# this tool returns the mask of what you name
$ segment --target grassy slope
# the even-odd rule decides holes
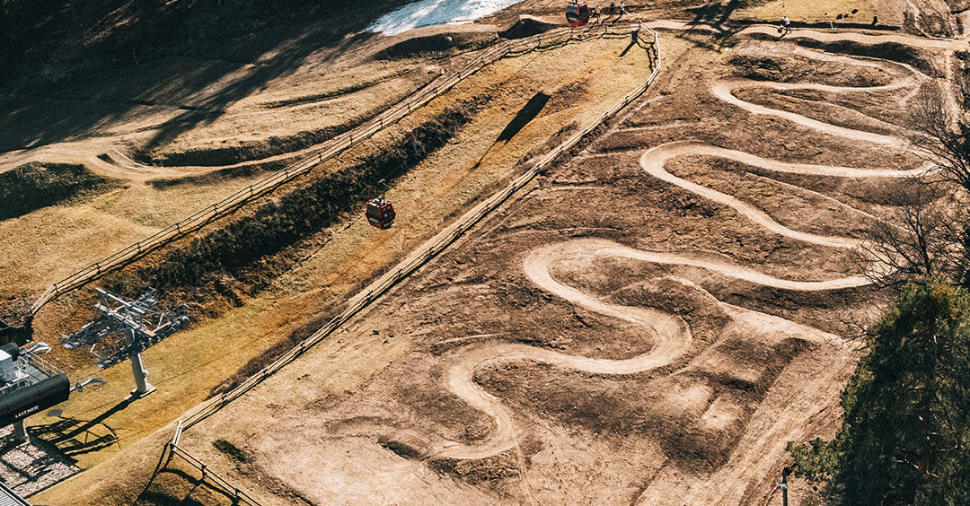
[[[77,490],[82,503],[125,504],[118,494],[138,493],[155,461],[128,453],[134,442],[204,398],[210,389],[251,358],[307,323],[311,323],[335,307],[365,281],[417,246],[423,239],[440,228],[442,222],[454,216],[515,171],[516,164],[543,144],[565,124],[590,120],[649,73],[632,52],[622,59],[616,58],[625,41],[601,41],[502,61],[458,86],[452,93],[419,112],[401,128],[412,128],[450,106],[490,90],[500,93],[452,142],[407,175],[387,194],[399,209],[399,224],[393,229],[377,234],[356,214],[344,225],[325,232],[325,246],[308,258],[297,269],[279,276],[272,288],[256,298],[246,298],[244,305],[149,349],[146,360],[160,391],[105,420],[127,440],[119,457],[86,472],[72,482],[36,497],[39,502],[57,503]],[[582,83],[569,101],[553,98],[548,109],[506,144],[493,141],[537,90],[555,94],[562,85]],[[130,382],[130,372],[117,368],[105,372],[112,383],[104,390],[78,397],[66,405],[66,413],[86,420],[96,416],[120,397]],[[86,468],[111,457],[117,450],[81,456]],[[164,435],[160,435],[149,448],[159,448]],[[574,63],[562,72],[562,61]],[[42,416],[32,422],[48,423]]]
[[[37,209],[55,204],[85,194],[103,191],[113,186],[111,181],[90,172],[83,165],[73,164],[52,164],[28,163],[13,170],[0,173],[0,220],[17,217]]]

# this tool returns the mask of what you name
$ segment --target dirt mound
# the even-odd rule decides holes
[[[719,301],[706,291],[688,281],[670,277],[665,277],[636,283],[628,286],[614,293],[611,298],[619,304],[634,306],[650,306],[684,318],[690,326],[695,338],[704,341],[712,340],[729,320]]]
[[[827,62],[823,63],[813,60],[790,55],[782,58],[760,54],[738,54],[730,59],[729,63],[735,67],[735,75],[743,78],[762,81],[791,82],[817,82],[842,86],[864,87],[885,85],[892,81],[892,77],[884,70],[871,67],[851,66]]]
[[[393,60],[420,57],[439,57],[446,56],[460,50],[472,50],[484,47],[495,41],[496,36],[493,32],[463,33],[456,32],[452,33],[443,33],[408,39],[393,45],[375,54],[374,58],[380,60]]]
[[[251,177],[265,173],[281,170],[292,160],[278,160],[270,162],[249,164],[217,170],[203,174],[173,178],[156,179],[145,182],[158,190],[162,190],[184,186],[198,186],[219,184],[231,179]]]
[[[498,36],[505,39],[515,39],[524,38],[543,33],[557,26],[532,17],[524,16],[507,29],[498,33]]]
[[[848,40],[843,40],[835,42],[823,42],[808,38],[796,37],[791,40],[804,47],[835,53],[875,58],[893,61],[913,66],[931,77],[940,78],[945,77],[945,72],[933,54],[927,50],[894,42],[885,42],[877,44],[865,44]],[[752,34],[752,38],[764,40],[774,40],[771,36],[759,34]]]
[[[328,140],[357,126],[362,121],[356,121],[311,131],[303,131],[287,136],[272,136],[265,140],[244,142],[234,146],[211,148],[198,148],[180,152],[137,152],[134,157],[138,162],[151,165],[176,167],[181,166],[221,166],[259,159],[304,149]]]
[[[505,480],[520,477],[520,472],[514,452],[510,450],[494,456],[478,460],[438,459],[429,462],[429,466],[434,470],[441,473],[447,473],[472,485],[490,482],[494,484],[499,484]]]
[[[396,434],[392,436],[383,436],[378,439],[378,443],[385,448],[404,458],[422,460],[429,454],[425,442],[414,436],[407,434]]]
[[[40,208],[50,206],[81,195],[104,191],[115,185],[112,181],[92,173],[84,165],[74,164],[32,162],[0,174],[0,220],[20,216]]]

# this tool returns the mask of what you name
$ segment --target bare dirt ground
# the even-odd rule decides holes
[[[905,175],[924,170],[923,161],[908,152],[905,108],[923,85],[952,76],[955,41],[890,34],[799,30],[777,43],[773,27],[753,27],[726,37],[677,21],[661,21],[667,67],[650,96],[578,157],[545,175],[518,201],[318,349],[186,436],[186,445],[215,469],[268,503],[444,502],[749,503],[764,499],[784,461],[784,445],[833,430],[837,396],[856,359],[843,319],[858,319],[880,296],[855,274],[846,253],[865,238],[865,225],[890,214]],[[11,137],[17,149],[0,154],[0,171],[31,161],[76,161],[124,186],[0,222],[0,254],[0,283],[5,297],[31,291],[236,189],[304,151],[295,138],[326,134],[365,118],[421,86],[448,65],[447,55],[479,47],[522,14],[560,18],[561,3],[530,0],[472,25],[426,28],[354,47],[324,47],[286,73],[208,112],[223,92],[245,84],[286,47],[232,73],[180,57],[136,82],[91,83],[74,97],[47,97],[22,111],[15,96],[3,132],[51,118],[102,114],[92,103],[130,100],[129,89],[153,89],[138,107],[60,142]],[[131,384],[124,366],[102,373],[110,385],[65,404],[65,416],[86,428],[74,438],[120,438],[71,454],[88,471],[34,500],[54,504],[166,503],[180,497],[212,505],[225,501],[176,465],[141,491],[170,427],[153,435],[253,356],[328,315],[350,294],[513,174],[516,166],[549,145],[564,126],[585,123],[646,76],[635,53],[621,58],[617,41],[602,41],[502,61],[403,123],[396,134],[460,100],[488,93],[497,95],[469,127],[389,192],[402,217],[394,230],[376,235],[358,216],[311,239],[318,247],[264,292],[152,349],[146,356],[160,393],[132,405],[118,403]],[[67,298],[39,315],[37,338],[52,341],[89,315],[83,298]],[[553,95],[549,108],[507,144],[494,140],[526,101],[539,91]],[[442,53],[394,56],[412,38],[445,36],[461,39]],[[865,58],[837,45],[847,40],[868,49],[884,43],[915,49],[901,57]],[[165,79],[165,68],[205,83],[207,71],[224,78],[190,95]],[[756,3],[730,19],[773,19],[781,2]],[[78,378],[98,373],[76,357],[62,357]],[[215,175],[201,184],[152,185],[155,180]],[[381,137],[325,171],[377,149],[389,137]],[[862,3],[858,16],[872,12],[891,23],[880,3]],[[59,421],[38,415],[41,429]]]
[[[581,154],[546,174],[517,201],[311,352],[184,436],[183,445],[219,472],[267,504],[367,502],[749,504],[767,501],[786,458],[785,445],[832,432],[838,419],[837,397],[858,356],[848,323],[860,321],[882,296],[852,266],[848,253],[865,238],[865,223],[888,217],[907,176],[927,170],[924,161],[910,150],[904,110],[922,86],[946,80],[915,61],[899,62],[807,49],[799,40],[912,45],[942,68],[962,42],[840,32],[795,31],[789,40],[766,39],[772,27],[740,31],[736,46],[713,51],[704,34],[662,21],[668,71],[640,104]],[[811,502],[809,490],[792,491],[795,504]],[[216,442],[226,441],[239,451],[225,452]]]
[[[358,214],[310,239],[311,246],[295,267],[274,279],[268,289],[213,318],[201,318],[197,325],[153,347],[145,354],[158,393],[132,404],[118,403],[132,384],[126,365],[100,373],[90,366],[90,356],[57,350],[57,358],[77,377],[96,375],[109,380],[109,386],[77,396],[64,405],[64,416],[86,423],[94,433],[108,426],[118,438],[115,444],[72,454],[87,470],[116,455],[132,458],[125,450],[138,439],[164,425],[210,394],[211,390],[249,360],[301,328],[330,315],[361,284],[405,255],[465,208],[517,175],[522,162],[548,149],[548,143],[561,141],[562,131],[570,132],[590,120],[650,75],[649,63],[642,51],[623,53],[627,38],[594,40],[502,60],[458,85],[453,91],[413,114],[393,132],[376,138],[367,149],[373,150],[440,111],[472,98],[488,94],[492,99],[450,143],[416,167],[389,189],[387,195],[398,207],[398,224],[392,229],[379,234]],[[91,311],[82,298],[67,297],[44,309],[35,321],[36,339],[56,342],[58,335],[90,317]],[[541,92],[551,97],[540,114],[508,140],[496,140],[527,102]],[[55,418],[38,416],[31,420],[42,427],[59,421]],[[339,162],[345,164],[361,155],[356,152]]]

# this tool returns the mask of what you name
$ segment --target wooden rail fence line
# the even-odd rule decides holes
[[[352,298],[350,303],[343,311],[286,353],[229,391],[201,403],[178,420],[172,440],[165,444],[169,449],[205,474],[207,469],[203,463],[178,446],[182,433],[217,412],[227,404],[240,397],[340,328],[344,323],[441,252],[461,236],[530,182],[543,170],[564,153],[575,147],[584,138],[646,92],[657,76],[662,64],[658,33],[640,24],[626,25],[629,29],[620,33],[629,37],[632,29],[636,29],[636,41],[643,46],[650,58],[652,72],[645,82],[627,94],[585,128],[572,136],[544,156],[505,188],[494,194],[467,213],[455,223],[440,232],[429,245],[420,250]],[[240,500],[254,506],[259,504],[249,496],[209,470],[209,475],[218,481],[219,487],[231,492]],[[609,35],[609,27],[603,33]],[[649,40],[644,34],[650,34]]]
[[[503,42],[488,49],[455,72],[439,77],[408,98],[354,129],[322,143],[320,147],[309,155],[258,182],[244,188],[180,221],[166,227],[147,238],[132,244],[99,261],[85,267],[65,278],[51,284],[33,303],[28,316],[32,318],[42,307],[55,298],[80,287],[165,245],[198,230],[207,224],[230,213],[247,203],[269,193],[290,181],[305,174],[318,164],[330,160],[401,120],[488,65],[505,57],[566,44],[574,40],[585,40],[596,37],[617,35],[616,25],[598,24],[578,29],[564,27],[526,38]]]

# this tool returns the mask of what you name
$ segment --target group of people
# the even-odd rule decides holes
[[[608,16],[628,14],[626,7],[625,1],[621,0],[618,7],[615,2],[611,2],[609,6],[604,13],[602,8],[598,7],[592,7],[591,17],[598,18],[603,14]],[[783,36],[789,34],[791,31],[791,21],[785,14],[781,19],[778,31]],[[574,4],[578,3],[578,0],[572,0]],[[873,24],[877,21],[874,19]]]
[[[607,15],[611,15],[618,14],[620,15],[628,13],[626,9],[625,2],[621,0],[618,9],[615,3],[611,1]]]

